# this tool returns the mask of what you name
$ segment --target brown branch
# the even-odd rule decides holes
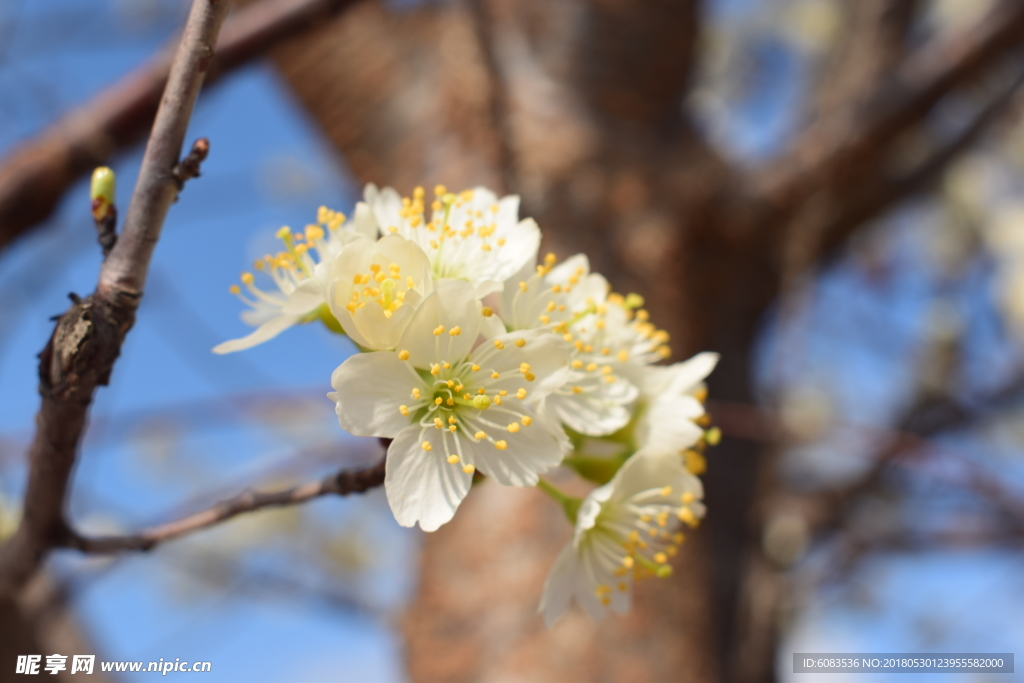
[[[188,122],[211,59],[218,32],[229,7],[229,0],[194,0],[142,161],[136,186],[126,214],[123,231],[101,268],[95,293],[84,299],[73,298],[73,305],[59,320],[49,342],[40,355],[39,373],[42,402],[36,418],[36,433],[29,451],[29,471],[22,520],[15,534],[0,551],[0,596],[15,594],[31,578],[65,529],[63,517],[70,476],[85,427],[88,409],[98,385],[106,385],[127,331],[132,327],[151,258],[167,212],[180,191],[173,170],[177,164]]]
[[[356,470],[344,470],[319,480],[278,491],[267,492],[245,491],[208,509],[187,516],[181,519],[154,527],[132,535],[98,537],[90,538],[69,530],[61,542],[62,546],[93,554],[106,554],[127,551],[147,551],[158,545],[191,533],[213,527],[240,515],[270,508],[297,505],[328,495],[346,495],[363,493],[384,483],[385,471],[385,460],[370,468]]]
[[[774,205],[782,208],[795,206],[816,189],[839,186],[850,171],[866,165],[885,150],[889,142],[923,118],[940,99],[955,88],[966,83],[1022,42],[1024,38],[1024,4],[1013,0],[1004,0],[977,25],[954,36],[937,38],[911,55],[879,88],[864,106],[813,127],[795,143],[793,153],[758,178],[759,194]]]
[[[168,75],[177,39],[173,39],[155,57],[52,125],[36,137],[12,152],[0,165],[0,250],[51,214],[67,188],[78,178],[110,160],[113,155],[137,142],[152,124]],[[232,15],[225,25],[219,47],[208,70],[207,84],[262,55],[276,44],[320,24],[328,16],[352,4],[355,0],[262,0]]]
[[[853,234],[857,228],[905,199],[930,189],[949,166],[965,152],[973,147],[990,129],[1014,110],[1013,101],[1024,83],[1024,68],[1019,74],[976,111],[972,119],[947,140],[938,144],[912,168],[894,177],[879,174],[870,182],[838,197],[837,207],[831,212],[829,219],[821,228],[821,247],[823,252],[833,252]]]
[[[816,102],[815,119],[822,120],[839,116],[864,104],[864,98],[871,94],[880,80],[904,58],[906,51],[906,39],[919,5],[919,0],[847,0],[844,4],[846,29],[836,44],[836,48],[821,71]]]

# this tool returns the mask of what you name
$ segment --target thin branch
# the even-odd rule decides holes
[[[832,252],[840,245],[861,225],[884,212],[899,202],[929,189],[949,166],[976,143],[995,125],[1018,107],[1013,106],[1014,98],[1024,85],[1024,68],[1019,74],[976,111],[972,119],[950,138],[937,145],[914,167],[893,178],[878,173],[875,181],[856,191],[841,194],[838,199],[842,205],[833,210],[827,223],[822,228],[822,252]]]
[[[816,189],[841,183],[843,174],[875,157],[898,135],[922,119],[939,100],[953,89],[969,81],[994,62],[1021,44],[1024,34],[1024,4],[1015,0],[1004,0],[977,25],[954,36],[937,38],[911,55],[878,89],[865,106],[814,127],[796,143],[792,153],[758,178],[760,194],[776,206],[784,208],[795,205]]]
[[[127,551],[147,551],[162,543],[218,525],[240,515],[270,508],[298,505],[326,495],[346,495],[363,493],[384,483],[385,471],[385,460],[370,468],[355,470],[344,470],[321,479],[278,491],[267,492],[245,491],[208,509],[187,516],[181,519],[154,527],[131,535],[88,538],[70,529],[61,541],[62,546],[93,554],[106,554]]]
[[[115,153],[136,143],[150,127],[160,102],[178,40],[174,39],[158,52],[151,60],[58,121],[37,136],[14,151],[0,165],[0,250],[50,215],[67,188],[80,177],[110,160]],[[207,84],[262,55],[282,41],[322,24],[327,17],[353,4],[355,0],[262,0],[235,13],[225,25],[219,47],[208,70]]]
[[[194,0],[142,161],[136,186],[126,214],[123,231],[101,268],[95,293],[83,299],[73,298],[73,305],[59,320],[50,339],[40,356],[39,385],[42,402],[36,418],[36,433],[29,451],[29,473],[22,518],[16,533],[0,551],[0,597],[15,594],[33,576],[66,527],[63,517],[70,476],[85,428],[88,409],[98,386],[107,384],[127,331],[132,327],[151,258],[167,212],[180,190],[173,172],[178,163],[185,132],[204,77],[210,65],[217,34],[229,8],[229,0]]]

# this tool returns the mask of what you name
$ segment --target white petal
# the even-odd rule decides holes
[[[535,263],[540,243],[541,235],[539,228],[533,219],[522,220],[513,230],[506,232],[507,243],[498,251],[498,268],[491,277],[496,280],[505,280],[513,275],[527,264]],[[505,198],[502,202],[503,210],[505,201],[509,198]],[[516,208],[518,205],[518,197],[516,197]]]
[[[473,360],[481,366],[499,373],[499,379],[486,382],[488,391],[507,390],[511,396],[521,388],[528,390],[528,402],[537,402],[563,385],[568,373],[569,346],[562,338],[546,329],[536,329],[506,333],[495,338],[501,343],[501,350],[495,345],[495,341],[486,342],[473,352]],[[524,373],[520,372],[523,363],[527,363],[534,377],[534,381],[526,381]],[[517,345],[519,341],[525,342],[522,346]]]
[[[482,307],[471,284],[463,281],[449,281],[440,285],[423,301],[406,327],[397,348],[409,351],[411,364],[415,367],[425,368],[442,359],[455,362],[466,357],[476,340],[483,321]],[[461,334],[452,337],[449,332],[456,327],[461,328]],[[444,332],[438,335],[433,334],[439,325],[444,327]]]
[[[668,391],[683,393],[692,391],[713,371],[719,359],[719,354],[710,352],[703,352],[685,361],[669,366],[673,370],[671,382]]]
[[[389,448],[387,457],[385,487],[389,503],[397,521],[401,526],[412,527],[418,522],[424,531],[433,531],[449,521],[470,489],[473,475],[464,472],[460,464],[448,464],[443,445],[448,431],[411,425],[399,433]],[[432,449],[428,452],[421,447],[424,441],[430,442]]]
[[[331,382],[335,391],[327,396],[336,402],[336,410],[340,425],[352,434],[360,436],[393,437],[409,424],[410,419],[402,415],[399,406],[415,402],[410,397],[412,389],[417,386],[427,392],[422,380],[407,363],[399,360],[396,353],[384,351],[352,355],[333,372]]]
[[[352,230],[357,234],[370,239],[376,239],[378,236],[378,226],[372,210],[368,204],[363,202],[358,202],[356,205],[353,219]]]
[[[546,580],[539,609],[543,614],[546,627],[550,628],[567,610],[573,596],[579,568],[575,553],[571,543],[565,546],[558,556]]]
[[[511,486],[532,486],[537,483],[539,475],[557,466],[563,460],[563,447],[556,430],[562,431],[558,425],[553,425],[542,416],[535,414],[516,400],[508,399],[502,407],[511,410],[516,414],[500,413],[497,406],[481,412],[484,419],[488,419],[502,427],[480,426],[494,440],[504,440],[507,445],[506,449],[500,450],[488,440],[476,441],[468,437],[461,440],[467,455],[467,461],[502,485]],[[520,425],[517,432],[507,432],[507,424],[517,421],[517,414],[526,414],[533,418],[529,427]]]
[[[309,313],[327,301],[321,284],[316,280],[311,278],[303,281],[289,296],[281,310],[283,314],[303,316]]]
[[[227,341],[218,345],[211,350],[215,353],[225,354],[250,348],[273,338],[282,332],[300,321],[300,316],[288,315],[279,315],[266,321],[250,334],[242,338]]]
[[[703,489],[700,480],[685,468],[680,458],[674,454],[657,454],[639,451],[626,461],[608,484],[612,487],[611,499],[618,501],[647,490],[669,486],[673,488],[673,495],[689,492],[699,499],[703,496]]]
[[[590,269],[588,257],[584,254],[576,254],[552,268],[546,277],[546,280],[552,283],[565,284],[571,276],[575,275],[578,270],[582,267],[584,276],[590,273]]]

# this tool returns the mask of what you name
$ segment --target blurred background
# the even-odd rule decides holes
[[[569,530],[558,507],[535,491],[478,486],[453,522],[430,536],[396,526],[381,491],[247,516],[149,552],[102,559],[57,551],[16,611],[0,613],[2,640],[28,635],[43,654],[95,652],[100,660],[211,660],[210,681],[804,681],[792,672],[792,652],[1012,652],[1024,643],[1024,124],[1024,4],[1010,0],[255,0],[238,5],[224,27],[216,77],[202,93],[187,138],[209,137],[212,154],[169,214],[139,314],[108,388],[99,391],[75,475],[70,515],[86,533],[125,532],[195,511],[247,488],[270,489],[374,462],[380,445],[343,434],[326,397],[331,372],[354,348],[318,326],[300,327],[245,353],[214,357],[209,348],[246,332],[228,285],[273,245],[276,228],[310,223],[321,204],[350,213],[363,185],[489,187],[523,196],[522,215],[538,218],[548,250],[564,257],[583,250],[619,291],[642,293],[656,322],[670,331],[675,361],[707,349],[724,354],[710,384],[709,410],[726,437],[706,463],[708,519],[679,555],[672,579],[641,584],[632,614],[598,624],[575,612],[547,632],[535,612],[543,580]],[[3,0],[0,11],[0,535],[16,526],[38,400],[35,362],[71,292],[91,292],[101,258],[89,212],[86,174],[103,162],[116,169],[122,215],[130,197],[152,111],[141,105],[154,58],[183,25],[186,0]]]

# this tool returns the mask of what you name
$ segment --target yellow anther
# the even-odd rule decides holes
[[[285,226],[280,228],[276,233],[276,237],[283,240],[291,238],[291,231],[289,227]]]
[[[653,557],[654,561],[659,564],[664,564],[668,562],[668,558],[664,552],[658,552]]]
[[[583,388],[581,386],[575,385],[577,386],[572,386],[571,389],[574,394],[579,394],[583,392]]]
[[[571,366],[574,369],[581,369],[585,366],[584,365],[582,361],[577,359],[577,360],[572,361]]]
[[[476,364],[474,364],[471,366],[471,370],[474,372],[478,371],[480,370],[480,366]]]
[[[388,231],[389,233],[394,234],[398,232],[398,228],[395,226],[389,226]]]
[[[408,416],[409,412],[408,410],[408,406],[407,406],[403,404],[399,406],[399,410],[402,415],[404,416]]]
[[[529,416],[525,415],[521,417],[521,420],[523,425],[529,427],[532,423],[532,418]]]
[[[714,446],[720,442],[721,438],[721,430],[717,427],[713,427],[705,433],[705,439],[709,445]]]
[[[562,287],[557,284],[552,286],[551,290],[556,293],[560,292],[562,291]]]
[[[432,450],[432,446],[429,441],[423,441],[421,444],[421,448],[425,451],[430,451]]]
[[[447,190],[446,186],[442,184],[437,184],[433,191],[435,196],[439,197],[443,195],[447,194]]]
[[[404,361],[408,360],[410,356],[410,352],[407,350],[401,350],[398,354],[398,358],[403,361]]]
[[[498,379],[500,378],[500,374],[496,371],[491,373],[491,378],[494,379]]]
[[[544,258],[544,263],[548,266],[552,266],[556,263],[557,259],[556,255],[553,253],[547,253]]]
[[[446,460],[450,464],[456,464],[460,461],[460,457],[455,454],[453,454],[448,456]]]
[[[571,342],[573,340],[573,336],[571,333],[567,332],[563,335],[563,339],[567,342]]]
[[[521,362],[519,369],[521,373],[526,373],[530,371],[531,367],[529,363],[523,362],[522,364]]]
[[[381,269],[381,265],[376,263],[374,263],[369,266],[370,271],[375,274],[377,274]]]
[[[444,425],[443,420],[440,418],[434,418],[433,422],[436,429],[441,429]]]
[[[515,345],[520,348],[524,347],[526,344],[526,340],[521,338],[515,341]]]
[[[531,372],[527,372],[525,373],[524,374],[524,379],[529,382],[531,382],[535,380],[536,379],[535,375]]]
[[[485,389],[482,387],[480,388],[478,388],[478,394],[483,394],[485,393]]]
[[[470,400],[471,398],[471,394],[467,393],[463,394],[463,399],[466,400]]]
[[[446,361],[445,360],[442,364],[443,369],[450,369],[451,367],[450,363]]]
[[[597,369],[598,365],[596,363],[590,362],[586,367],[587,372],[592,372]]]
[[[435,405],[441,405],[443,401],[444,400],[440,397],[436,397],[434,401]]]
[[[459,326],[455,326],[449,331],[449,335],[453,337],[458,336],[461,334],[461,327]]]
[[[634,567],[634,558],[627,555],[622,558],[622,566],[628,569]]]
[[[465,473],[469,474],[473,474],[475,471],[475,466],[471,464],[465,464],[462,469]]]
[[[520,430],[520,426],[518,422],[512,422],[507,426],[507,430],[512,433],[516,433]]]
[[[478,441],[486,438],[486,433],[482,431],[478,431],[472,436]]]
[[[684,534],[681,532],[676,532],[673,537],[673,541],[676,545],[680,545],[684,542],[685,538]]]
[[[237,285],[231,285],[229,288],[229,292],[233,294],[237,295],[241,293],[241,288]]]
[[[658,535],[658,529],[654,527],[652,527],[648,530],[649,536],[654,537]]]
[[[448,380],[445,384],[449,387],[447,388],[452,388],[456,385],[455,384],[454,380]]]
[[[665,486],[659,492],[661,496],[666,497],[671,495],[672,491],[673,490],[671,486]]]
[[[546,315],[543,314],[539,316],[540,323],[545,324],[545,325],[550,323],[550,317]]]
[[[415,286],[415,282],[411,276],[407,276],[406,283],[406,287],[409,289],[413,289]]]
[[[417,200],[422,201],[425,193],[424,188],[420,186],[414,188],[413,194],[413,198]]]
[[[602,374],[608,375],[610,374],[614,371],[613,370],[612,366],[608,365],[606,365],[601,368]]]
[[[495,348],[500,349],[498,350],[504,349],[504,345],[502,341],[497,339],[495,339],[493,343],[494,343]]]
[[[448,428],[451,433],[453,433],[457,431],[457,425],[453,425],[455,424],[451,425]]]
[[[526,292],[528,288],[527,282],[521,280],[518,284],[519,288],[522,292]]]
[[[676,556],[677,552],[678,552],[676,546],[668,546],[666,549],[666,552],[670,558]]]
[[[435,363],[431,365],[430,373],[434,376],[437,376],[440,371],[440,365]]]
[[[419,388],[413,388],[411,394],[413,398],[418,399],[421,397],[421,393]]]
[[[496,405],[502,405],[502,403],[501,396],[498,396],[494,397],[493,402]],[[501,395],[504,395],[508,392],[501,392]]]
[[[454,404],[455,403],[453,398],[450,398],[446,399],[446,404],[449,406],[453,406]]]
[[[608,375],[604,376],[604,381],[609,384],[614,383],[618,380],[617,379],[614,375]]]
[[[677,514],[678,518],[685,523],[691,526],[696,526],[697,520],[693,512],[689,508],[683,507],[685,508],[681,508]]]
[[[254,277],[251,273],[247,272],[243,272],[240,278],[243,283],[247,285],[251,285],[254,281]]]
[[[493,314],[493,309],[489,307],[485,306],[484,306],[481,311],[484,317],[491,317]]]
[[[507,442],[503,440],[499,440],[494,443],[495,447],[499,450],[503,450],[507,449]]]
[[[521,400],[525,398],[527,394],[527,390],[525,388],[521,388],[517,390],[516,394],[517,398]]]
[[[695,495],[689,492],[682,493],[681,499],[682,503],[687,504],[687,505],[695,501]]]
[[[438,336],[443,333],[444,333],[445,329],[443,325],[438,325],[433,331],[434,336]]]

